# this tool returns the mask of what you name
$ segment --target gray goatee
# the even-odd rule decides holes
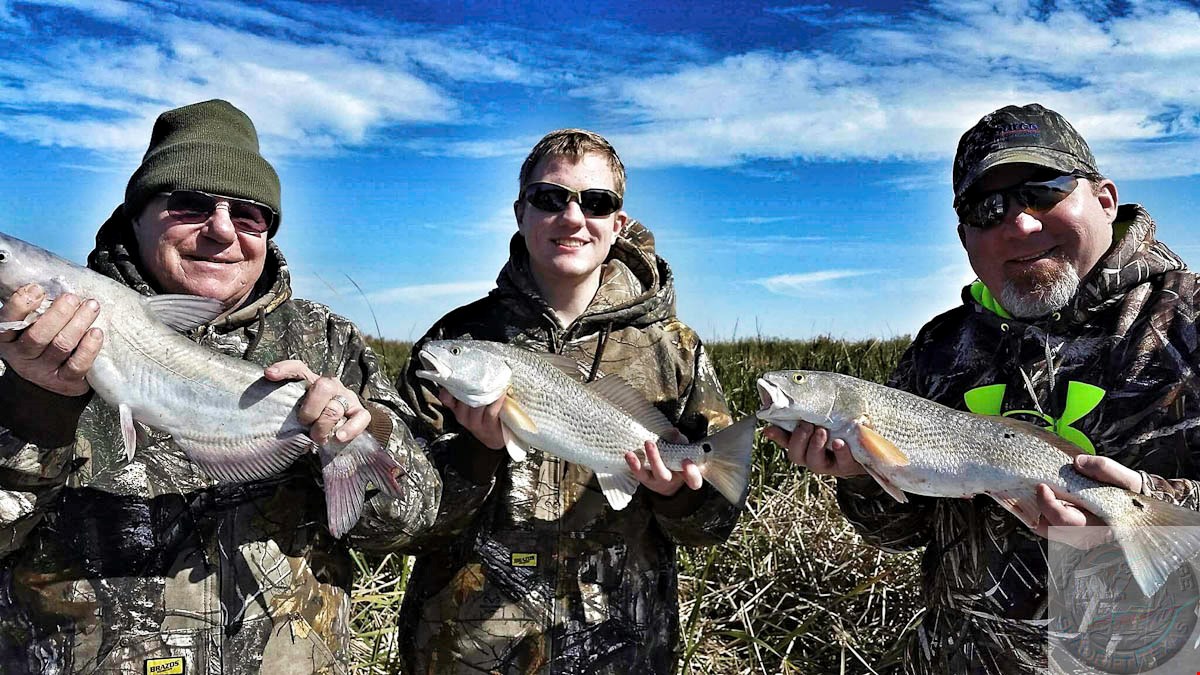
[[[1006,280],[1001,291],[1000,298],[1002,306],[1014,316],[1020,318],[1036,318],[1045,316],[1066,306],[1078,289],[1080,278],[1073,264],[1064,264],[1059,272],[1050,278],[1035,284],[1035,288],[1024,291],[1018,288],[1018,284],[1012,280]]]

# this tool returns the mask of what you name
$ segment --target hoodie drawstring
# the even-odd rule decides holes
[[[250,355],[259,344],[265,331],[265,318],[266,308],[261,306],[257,309],[256,318],[256,323],[257,329],[243,355],[243,360],[249,360]]]
[[[603,353],[613,326],[613,322],[608,322],[602,327],[598,338],[597,347],[590,372],[585,382],[589,383],[595,380],[599,370],[602,360]]]

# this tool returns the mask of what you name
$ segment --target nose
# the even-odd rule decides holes
[[[1021,204],[1014,204],[1010,209],[1001,225],[1004,233],[1011,237],[1026,237],[1038,232],[1043,228],[1043,224]]]
[[[237,232],[230,215],[230,206],[228,202],[221,201],[216,203],[212,214],[205,223],[204,233],[208,238],[229,244],[237,239]]]
[[[586,217],[582,210],[581,205],[577,199],[572,198],[568,200],[566,206],[560,214],[563,220],[572,224],[582,225],[586,223]]]

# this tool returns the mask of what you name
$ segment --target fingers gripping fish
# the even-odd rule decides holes
[[[1073,458],[1080,451],[1069,442],[1041,428],[1009,418],[981,416],[952,409],[912,394],[841,374],[807,371],[777,371],[765,373],[757,382],[763,406],[757,417],[790,431],[802,420],[828,429],[831,437],[845,440],[855,458],[888,494],[901,502],[908,502],[907,493],[937,497],[966,497],[987,494],[1033,529],[1040,519],[1034,490],[1040,482],[1049,485],[1058,497],[1102,518],[1125,553],[1133,576],[1149,598],[1177,567],[1200,552],[1200,513],[1083,477],[1073,467]]]
[[[210,322],[225,309],[221,301],[190,295],[143,296],[117,282],[18,239],[0,234],[0,291],[5,298],[27,283],[38,283],[51,299],[67,292],[97,300],[101,312],[93,325],[105,331],[104,343],[86,379],[99,396],[118,410],[126,454],[131,459],[136,449],[136,421],[168,433],[189,459],[219,482],[249,482],[280,473],[305,453],[320,453],[330,531],[340,538],[356,523],[362,511],[368,481],[393,498],[402,494],[397,478],[404,473],[399,463],[367,432],[344,444],[332,437],[320,446],[309,438],[297,415],[306,386],[296,382],[272,382],[264,379],[261,367],[202,347],[179,333]],[[34,322],[39,311],[21,321],[0,323],[0,330],[20,330]]]
[[[745,499],[756,420],[751,416],[696,443],[674,443],[663,440],[674,427],[648,400],[617,376],[607,376],[585,385],[578,382],[578,364],[564,356],[541,354],[495,342],[463,340],[429,341],[418,354],[425,368],[415,374],[445,387],[455,398],[477,408],[506,397],[500,414],[507,450],[514,461],[523,461],[530,446],[593,470],[608,501],[615,510],[624,509],[640,484],[623,458],[627,450],[641,453],[647,439],[657,442],[666,467],[680,471],[684,459],[692,459],[708,482],[732,503],[741,505]]]

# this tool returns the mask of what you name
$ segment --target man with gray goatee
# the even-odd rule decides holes
[[[1116,185],[1100,173],[1088,144],[1062,116],[1037,104],[1004,107],[987,115],[961,137],[953,168],[954,208],[959,219],[958,233],[978,280],[963,290],[963,305],[927,322],[901,361],[888,384],[960,410],[1021,418],[1054,431],[1081,449],[1074,467],[1094,479],[1193,509],[1200,507],[1196,451],[1200,445],[1200,391],[1200,337],[1196,325],[1200,285],[1181,259],[1155,238],[1155,223],[1139,204],[1118,205]],[[1048,660],[1047,527],[1098,524],[1092,515],[1059,502],[1045,484],[1038,487],[1039,528],[1032,531],[988,496],[967,500],[910,496],[908,504],[900,504],[864,473],[841,440],[830,441],[827,430],[802,424],[790,435],[772,426],[766,435],[787,449],[790,460],[815,472],[838,476],[838,501],[845,514],[868,541],[893,552],[924,547],[923,596],[928,605],[900,661],[909,673],[1031,673],[1080,667]],[[1122,661],[1170,658],[1169,650],[1139,652],[1134,640],[1104,642],[1096,653],[1076,653],[1088,672]]]
[[[368,432],[403,466],[403,498],[371,497],[357,526],[341,542],[330,536],[316,455],[303,458],[281,474],[249,483],[216,484],[161,432],[141,430],[133,459],[127,459],[119,413],[93,394],[85,378],[106,336],[92,325],[99,308],[94,299],[61,294],[28,329],[0,335],[0,508],[0,672],[6,675],[110,673],[220,673],[231,675],[349,672],[351,558],[347,544],[380,551],[405,546],[436,514],[440,480],[403,424],[412,414],[382,373],[377,358],[353,324],[318,303],[292,298],[288,267],[273,238],[281,224],[280,184],[275,170],[260,154],[255,126],[243,112],[225,101],[211,100],[167,111],[157,118],[145,157],[128,182],[123,202],[100,228],[87,266],[147,296],[185,293],[221,300],[229,310],[188,335],[202,346],[261,366],[269,380],[304,379],[309,383],[297,416],[318,443],[334,432],[344,442]],[[0,322],[22,319],[46,300],[47,290],[30,284],[4,300]]]

